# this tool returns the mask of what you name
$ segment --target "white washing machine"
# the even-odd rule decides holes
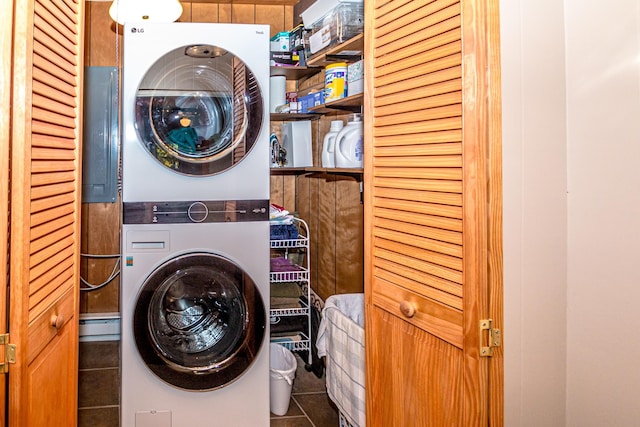
[[[260,200],[269,198],[269,115],[267,106],[269,97],[269,25],[193,23],[143,23],[124,25],[122,112],[122,201],[237,200]]]
[[[270,421],[269,398],[268,304],[269,292],[269,240],[268,201],[199,201],[195,202],[147,202],[125,203],[123,210],[123,255],[121,301],[122,330],[121,335],[121,427],[267,427]]]

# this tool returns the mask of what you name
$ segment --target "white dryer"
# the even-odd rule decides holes
[[[226,201],[192,202],[147,202],[125,203],[123,211],[123,255],[121,304],[122,322],[121,345],[121,427],[267,427],[269,423],[269,365],[267,307],[269,295],[269,242],[268,202]]]
[[[122,112],[122,196],[124,202],[166,200],[263,200],[269,198],[269,115],[267,105],[269,94],[269,25],[191,23],[143,23],[124,25]]]

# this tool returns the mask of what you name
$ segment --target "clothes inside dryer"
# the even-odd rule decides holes
[[[254,75],[244,62],[230,52],[213,45],[193,45],[180,47],[165,54],[151,66],[140,83],[135,97],[135,119],[138,136],[146,150],[166,167],[186,175],[210,175],[222,172],[237,163],[253,147],[260,132],[263,116],[263,96]]]

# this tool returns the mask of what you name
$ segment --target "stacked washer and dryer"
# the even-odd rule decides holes
[[[269,426],[269,365],[267,308],[269,293],[269,120],[266,106],[269,84],[269,26],[258,25],[178,23],[125,24],[122,107],[122,193],[123,205],[122,246],[121,427]]]

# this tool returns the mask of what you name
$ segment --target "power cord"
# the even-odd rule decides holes
[[[102,288],[106,286],[114,280],[120,273],[120,254],[103,255],[89,254],[84,254],[80,253],[81,257],[90,258],[101,258],[105,259],[110,258],[116,258],[116,262],[108,278],[103,282],[99,284],[91,284],[85,279],[81,276],[80,278],[81,284],[80,290],[87,292],[91,291],[95,291]]]

